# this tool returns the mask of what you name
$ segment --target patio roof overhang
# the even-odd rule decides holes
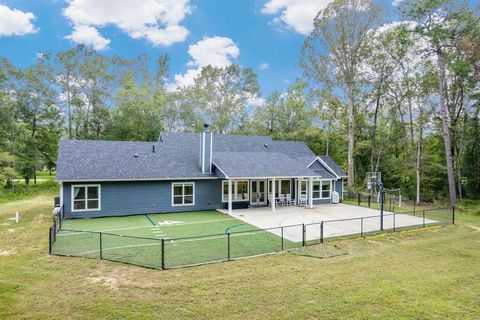
[[[275,178],[323,178],[316,172],[306,167],[301,163],[281,153],[231,152],[218,152],[214,155],[213,164],[217,170],[217,174],[220,178],[229,179]]]

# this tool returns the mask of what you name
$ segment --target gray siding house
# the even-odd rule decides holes
[[[273,211],[282,203],[309,206],[331,202],[333,192],[343,195],[343,181],[346,177],[345,173],[329,156],[316,156],[303,142],[285,141],[274,141],[269,137],[257,136],[218,135],[211,133],[207,125],[203,133],[162,133],[158,142],[98,141],[64,140],[60,142],[57,166],[57,179],[60,183],[60,201],[63,206],[66,217],[77,218],[203,210],[225,208],[230,212],[236,208],[246,208],[250,206],[270,206]]]

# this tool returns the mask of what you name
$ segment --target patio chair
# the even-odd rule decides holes
[[[286,198],[285,199],[286,205],[289,205],[290,206],[294,204],[292,201],[291,194],[286,194]]]
[[[307,197],[305,195],[301,195],[300,198],[300,206],[307,206]]]
[[[278,200],[280,205],[282,206],[286,205],[286,199],[285,194],[281,194],[280,193],[279,198]]]

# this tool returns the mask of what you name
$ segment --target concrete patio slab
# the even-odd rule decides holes
[[[313,208],[307,208],[294,206],[290,207],[278,207],[275,212],[271,212],[271,208],[265,207],[233,210],[231,216],[262,229],[268,229],[272,233],[281,236],[282,230],[278,227],[283,227],[283,235],[285,239],[294,242],[301,242],[303,237],[302,232],[304,223],[306,231],[305,234],[306,241],[320,239],[320,223],[324,221],[323,230],[323,237],[327,238],[351,235],[370,232],[380,230],[380,211],[375,209],[343,204],[326,204],[324,205],[318,205]],[[423,225],[423,218],[410,215],[390,212],[384,211],[384,229],[392,229],[394,225],[399,228]],[[425,219],[425,225],[437,223],[436,221],[429,219]],[[219,210],[225,214],[228,210]]]

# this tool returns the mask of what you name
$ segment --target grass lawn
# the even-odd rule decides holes
[[[137,267],[101,260],[53,256],[48,255],[47,232],[51,222],[52,191],[32,195],[29,199],[0,203],[0,318],[56,319],[60,318],[91,319],[125,318],[130,319],[184,319],[215,318],[238,319],[297,319],[301,318],[342,319],[472,319],[479,318],[480,309],[480,205],[476,203],[461,204],[458,212],[456,225],[386,235],[359,240],[329,243],[297,251],[224,263],[163,271]],[[16,210],[21,212],[21,221],[17,225],[11,220]]]
[[[164,266],[168,268],[224,260],[242,257],[275,252],[282,250],[282,239],[274,234],[259,229],[242,221],[216,211],[190,212],[166,214],[156,214],[103,218],[66,220],[61,230],[57,235],[57,240],[53,248],[55,254],[76,256],[92,258],[98,258],[129,263],[154,268],[162,268],[162,238],[167,239],[164,244]],[[283,248],[299,247],[301,243],[293,243],[284,239]]]

